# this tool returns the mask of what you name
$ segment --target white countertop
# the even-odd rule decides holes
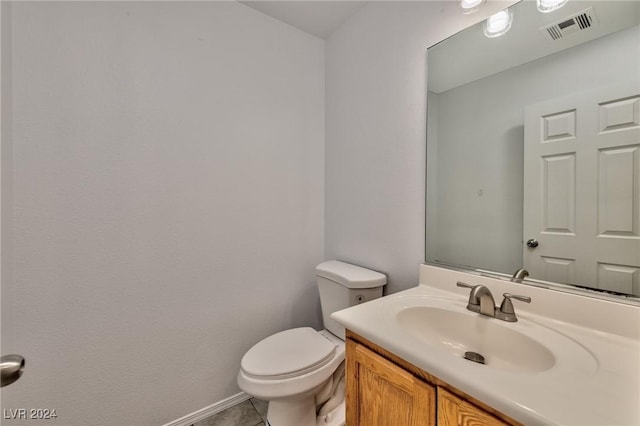
[[[586,327],[578,321],[568,322],[566,311],[562,320],[537,314],[534,309],[526,310],[514,302],[519,321],[503,325],[518,331],[536,329],[554,333],[562,335],[576,350],[563,352],[574,357],[559,356],[555,365],[546,371],[536,372],[505,371],[470,362],[416,337],[398,325],[395,316],[398,310],[423,304],[446,303],[449,308],[476,315],[465,310],[469,291],[455,288],[455,282],[442,282],[460,279],[456,274],[448,277],[437,276],[438,283],[431,286],[421,273],[422,284],[414,288],[334,313],[332,317],[347,328],[477,399],[526,425],[548,424],[569,425],[640,425],[640,340],[636,335],[637,324],[619,326],[626,332],[616,334],[609,331],[616,326],[605,324],[608,318],[602,318],[603,326],[601,330]],[[610,304],[604,307],[589,305],[602,302],[579,300],[587,325],[594,314],[606,315],[608,310],[624,310],[623,319],[633,322],[640,318],[640,308]],[[490,288],[499,302],[501,292],[509,283],[494,283],[492,279],[475,277],[462,273],[462,279],[471,284],[483,284]],[[566,297],[539,293],[541,289],[532,290],[525,295],[532,295],[531,307],[548,297]],[[543,311],[546,315],[554,310],[547,306]],[[516,288],[522,294],[523,286]],[[591,312],[583,308],[585,303]],[[618,315],[607,316],[619,319]]]

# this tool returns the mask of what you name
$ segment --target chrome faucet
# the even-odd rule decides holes
[[[525,278],[529,276],[529,272],[525,269],[523,268],[519,268],[513,275],[511,281],[519,283],[523,283],[522,282]]]
[[[517,320],[511,299],[515,299],[527,303],[531,303],[531,298],[526,296],[512,295],[508,293],[503,293],[504,299],[499,308],[496,307],[494,299],[489,289],[482,285],[473,286],[462,282],[457,282],[458,287],[470,288],[471,290],[467,306],[468,310],[487,316],[510,322],[516,322]]]
[[[490,316],[495,316],[495,302],[491,292],[487,287],[480,285],[473,288],[470,295],[470,302],[472,297],[475,303],[479,304],[479,313],[483,315]]]

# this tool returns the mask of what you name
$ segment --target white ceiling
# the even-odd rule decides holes
[[[488,38],[483,35],[482,23],[477,24],[428,49],[428,86],[430,91],[439,93],[537,59],[638,24],[640,20],[640,2],[607,0],[591,1],[569,1],[567,5],[556,11],[545,14],[538,12],[534,2],[525,0],[513,6],[514,15],[512,27],[505,35],[494,38]],[[595,11],[597,24],[587,30],[553,41],[546,38],[540,28],[590,7]]]
[[[343,23],[365,5],[368,1],[337,1],[333,0],[311,1],[259,1],[238,1],[241,3],[272,17],[320,38],[325,39]]]

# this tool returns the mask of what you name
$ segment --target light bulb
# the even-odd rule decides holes
[[[500,36],[506,33],[511,27],[513,16],[510,9],[506,9],[495,14],[490,16],[485,22],[484,27],[484,32],[486,36],[491,38]]]
[[[487,1],[485,0],[460,0],[460,7],[462,8],[463,14],[469,14],[475,12],[480,9],[480,7]]]
[[[548,13],[558,9],[565,5],[569,0],[536,0],[538,10],[543,13]]]

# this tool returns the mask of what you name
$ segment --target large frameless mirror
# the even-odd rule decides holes
[[[476,24],[428,49],[427,208],[426,241],[426,262],[490,274],[571,291],[588,288],[585,294],[638,302],[640,289],[640,2],[632,1],[569,1],[562,8],[542,14],[533,1],[523,1],[508,9],[509,28],[500,35],[493,34],[491,21]]]

